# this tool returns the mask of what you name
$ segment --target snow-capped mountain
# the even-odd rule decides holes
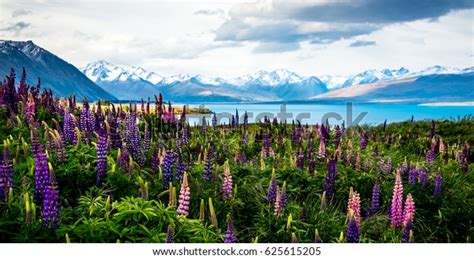
[[[0,77],[2,78],[10,73],[11,68],[15,69],[17,76],[21,73],[23,67],[25,68],[27,77],[27,83],[31,84],[35,84],[40,77],[42,88],[50,88],[56,96],[69,96],[73,94],[80,100],[87,98],[92,101],[99,99],[112,100],[116,100],[115,96],[104,90],[93,82],[76,68],[59,57],[35,44],[31,41],[18,41],[0,40]]]
[[[384,69],[382,70],[367,70],[363,72],[350,77],[345,81],[341,87],[346,87],[354,85],[373,83],[378,81],[382,81],[405,77],[409,72],[408,70],[402,67],[401,69],[395,70]]]
[[[409,76],[409,70],[403,67],[399,68],[401,69],[395,70],[385,69],[379,70],[373,69],[362,72],[354,75],[344,76],[338,75],[334,76],[330,75],[323,75],[319,78],[327,85],[328,89],[334,89],[352,86],[352,85],[356,85],[372,83],[380,81],[390,80],[403,78]]]
[[[325,83],[328,89],[334,89],[342,87],[342,86],[346,81],[348,77],[349,76],[333,75],[321,75],[323,76],[319,76],[320,80],[324,83]]]
[[[448,67],[436,65],[411,74],[411,76],[421,76],[437,74],[459,74],[469,72],[468,70],[471,69],[472,71],[473,67],[464,69],[461,69],[452,67]]]
[[[300,76],[295,73],[285,69],[276,69],[278,70],[271,71],[261,70],[253,74],[247,74],[239,77],[233,78],[226,80],[227,83],[238,86],[252,85],[256,85],[275,86],[286,84],[293,84],[302,82],[306,78]]]
[[[149,72],[144,69],[140,67],[133,66],[117,65],[111,63],[103,60],[100,60],[92,63],[90,63],[80,70],[85,74],[85,75],[95,82],[100,81],[124,81],[133,80],[131,81],[143,80],[147,81],[153,84],[160,82],[164,78],[158,74],[153,72]]]

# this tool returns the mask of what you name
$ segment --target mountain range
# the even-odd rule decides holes
[[[255,102],[305,100],[333,100],[347,99],[361,101],[395,101],[422,102],[427,100],[446,101],[472,101],[474,97],[474,67],[462,69],[440,66],[432,66],[420,71],[413,72],[403,67],[396,69],[368,70],[352,75],[331,75],[303,76],[285,69],[270,71],[263,70],[253,73],[231,78],[207,77],[200,75],[181,74],[169,76],[164,76],[137,66],[118,65],[102,60],[91,63],[79,70],[59,57],[29,41],[0,41],[0,76],[8,75],[11,67],[18,71],[25,67],[28,75],[29,83],[35,83],[37,77],[41,78],[43,87],[51,88],[59,97],[74,94],[79,98],[86,97],[90,100],[104,99],[109,100],[138,100],[152,97],[161,92],[167,100],[175,102]]]
[[[89,64],[80,70],[105,90],[115,93],[120,100],[130,98],[132,91],[137,98],[144,98],[157,89],[174,100],[184,102],[259,101],[312,100],[344,99],[371,100],[379,100],[384,101],[390,99],[401,101],[422,101],[426,99],[434,100],[438,99],[446,101],[472,99],[472,91],[466,94],[457,91],[473,89],[473,77],[474,67],[461,69],[436,65],[414,73],[403,67],[395,70],[387,69],[378,70],[373,69],[347,76],[335,75],[326,75],[305,77],[285,69],[270,71],[261,70],[255,73],[227,79],[219,78],[210,78],[199,75],[180,74],[167,77],[153,72],[148,72],[142,68],[133,66],[115,65],[109,62],[101,60]]]

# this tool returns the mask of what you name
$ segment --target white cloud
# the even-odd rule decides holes
[[[268,1],[261,1],[257,9],[244,4],[238,7],[232,2],[215,3],[211,2],[204,4],[192,1],[177,2],[163,1],[157,2],[141,0],[137,2],[125,0],[119,1],[74,1],[67,4],[47,0],[40,4],[25,0],[4,0],[0,5],[0,29],[22,22],[32,24],[19,31],[0,31],[0,39],[31,40],[79,67],[96,60],[103,59],[122,64],[139,65],[164,75],[179,73],[199,73],[204,75],[229,77],[262,69],[268,70],[286,68],[305,75],[336,74],[356,73],[369,68],[397,68],[401,65],[414,70],[437,64],[461,67],[473,66],[472,25],[473,9],[451,12],[435,21],[425,20],[397,23],[364,31],[357,24],[345,23],[328,23],[309,20],[301,21],[289,18],[275,11]],[[215,41],[216,34],[223,23],[230,21],[228,15],[242,17],[243,21],[252,26],[243,29],[253,29],[263,26],[286,24],[269,36],[282,39],[276,42],[260,41],[258,37],[250,40],[235,40]],[[306,34],[335,31],[349,31],[347,38],[332,40],[326,45],[312,44]],[[377,43],[365,48],[349,48],[350,44],[356,41]],[[12,17],[15,10],[28,10],[28,14]],[[244,30],[235,35],[241,37],[250,35],[248,31]],[[354,29],[361,29],[360,33],[353,34]],[[298,39],[284,41],[290,37]],[[203,10],[212,15],[204,15]],[[273,14],[279,19],[272,19]]]

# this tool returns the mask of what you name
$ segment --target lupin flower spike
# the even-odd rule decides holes
[[[179,197],[179,205],[177,211],[178,214],[182,216],[187,217],[189,214],[190,194],[190,188],[188,182],[187,173],[185,172],[183,176],[183,180],[181,186]]]
[[[394,227],[401,227],[403,222],[403,212],[402,208],[403,204],[403,187],[401,179],[400,170],[397,170],[396,178],[392,197],[391,210],[391,226]]]

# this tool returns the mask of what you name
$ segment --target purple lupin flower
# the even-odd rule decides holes
[[[434,165],[435,154],[433,150],[428,150],[426,154],[426,164],[427,168],[432,169]]]
[[[425,189],[427,181],[427,173],[425,169],[421,168],[419,168],[418,173],[418,180],[422,186],[423,189]]]
[[[410,185],[414,185],[417,181],[418,177],[418,167],[415,168],[413,165],[410,165],[409,173],[408,178],[408,182]]]
[[[374,186],[373,186],[371,203],[369,212],[369,216],[371,216],[375,215],[378,211],[380,207],[380,196],[381,190],[380,181],[378,178],[375,182]]]
[[[51,170],[50,174],[50,182],[47,186],[45,190],[43,202],[42,204],[43,206],[42,214],[43,224],[46,228],[50,228],[55,229],[59,220],[59,193],[56,182],[54,171]]]
[[[211,180],[212,174],[212,170],[213,154],[213,150],[212,145],[210,145],[207,151],[206,159],[204,169],[203,179],[207,182],[208,182]]]
[[[95,115],[93,111],[89,109],[88,116],[87,120],[88,124],[87,128],[92,132],[94,132],[96,129],[96,120],[97,122]]]
[[[226,200],[230,200],[232,197],[233,186],[233,182],[232,177],[230,173],[230,167],[228,162],[227,160],[224,166],[224,176],[222,188],[223,193],[225,201]]]
[[[217,124],[217,117],[215,113],[214,113],[212,118],[211,121],[212,127],[215,131]],[[203,125],[204,127],[204,122],[206,121],[203,121]]]
[[[405,223],[411,218],[412,222],[414,220],[415,212],[415,204],[412,196],[410,192],[407,196],[405,203],[405,205],[403,215],[403,222]]]
[[[117,149],[121,147],[122,145],[122,141],[119,134],[118,129],[118,124],[115,111],[115,110],[114,106],[111,113],[110,111],[109,114],[107,116],[107,121],[109,125],[110,137],[111,142],[111,146],[113,149]]]
[[[227,218],[227,229],[224,236],[224,243],[238,243],[238,239],[237,239],[235,231],[230,215],[228,215]]]
[[[164,156],[162,166],[164,182],[163,183],[163,188],[167,190],[169,188],[169,184],[173,181],[173,169],[174,159],[174,155],[170,149],[171,148],[168,148]]]
[[[310,175],[314,175],[315,174],[316,162],[315,156],[313,152],[311,152],[310,155],[310,157],[308,165],[308,170]]]
[[[412,226],[413,228],[413,222],[411,214],[407,215],[408,218],[405,221],[403,226],[403,230],[402,243],[410,243],[414,242],[413,237]]]
[[[120,150],[119,163],[120,168],[125,172],[129,174],[131,170],[130,165],[130,156],[127,148],[126,147],[122,147]]]
[[[79,120],[79,126],[82,131],[88,131],[90,130],[89,125],[90,125],[89,120],[89,112],[90,114],[89,105],[87,99],[84,99],[83,103],[83,107],[81,109]]]
[[[173,243],[173,228],[171,224],[169,224],[167,228],[166,238],[165,243]]]
[[[245,111],[243,119],[243,123],[244,131],[247,131],[248,127],[248,116],[247,111]]]
[[[369,139],[369,137],[367,133],[368,132],[364,132],[361,139],[360,146],[361,149],[365,149],[367,147]]]
[[[355,218],[354,211],[350,210],[349,213],[349,218],[347,232],[347,242],[350,243],[359,243],[359,235],[360,237],[359,227],[357,223]]]
[[[35,157],[35,175],[34,173],[35,179],[35,200],[37,204],[42,204],[44,197],[45,190],[50,182],[50,176],[48,164],[48,159],[41,144],[38,143],[36,156]]]
[[[77,136],[75,128],[76,128],[76,125],[74,117],[70,112],[66,111],[64,115],[63,122],[63,131],[66,142],[73,144],[77,144]]]
[[[393,193],[391,207],[391,226],[394,227],[401,227],[403,222],[403,187],[400,172],[400,170],[397,170],[396,178]]]
[[[300,148],[297,152],[296,157],[296,164],[298,168],[302,170],[304,169],[305,159],[305,155]]]
[[[127,133],[125,138],[129,152],[133,158],[139,165],[143,166],[145,162],[144,154],[142,152],[140,146],[140,134],[138,124],[137,113],[133,110],[131,110],[127,117],[125,128]]]
[[[373,153],[376,157],[379,153],[378,146],[375,145],[373,148]]]
[[[433,194],[434,197],[439,197],[442,191],[443,182],[443,178],[441,170],[438,170],[438,173],[435,179],[435,184]]]
[[[9,189],[13,187],[13,165],[10,156],[9,146],[5,143],[3,154],[0,158],[0,201],[2,201]]]
[[[335,134],[334,143],[336,147],[339,146],[340,141],[342,136],[342,132],[340,127],[338,126],[340,125],[336,125],[335,130]]]
[[[274,169],[273,170],[272,175],[268,189],[267,194],[267,199],[269,203],[274,203],[277,195],[277,191],[278,187],[277,184],[276,175]]]
[[[330,201],[335,195],[336,191],[335,186],[335,182],[337,174],[337,169],[336,162],[337,162],[336,158],[333,158],[329,160],[327,168],[327,174],[323,187],[323,191],[327,193],[326,194],[327,201]]]
[[[236,108],[235,119],[235,127],[238,128],[239,128],[239,114],[237,109]]]
[[[181,141],[184,145],[188,145],[189,143],[189,129],[187,127],[183,127],[181,135]]]
[[[183,176],[183,180],[181,184],[180,192],[179,197],[179,204],[177,209],[177,213],[182,216],[187,217],[189,214],[190,194],[190,188],[188,182],[187,175],[186,171]]]
[[[144,152],[148,152],[150,148],[150,143],[151,139],[150,132],[148,124],[145,124],[143,139],[142,144]]]
[[[97,174],[97,178],[96,185],[99,186],[101,182],[107,175],[107,132],[102,126],[98,131],[98,135],[99,135],[97,143]]]
[[[154,146],[150,163],[151,174],[152,172],[153,176],[156,172],[160,163],[160,159],[158,153],[158,148],[155,146]]]
[[[63,139],[57,130],[54,130],[54,133],[53,130],[50,134],[53,136],[49,136],[53,138],[54,142],[54,148],[56,149],[56,153],[59,162],[66,162],[67,158],[67,155],[65,150],[64,145]]]

